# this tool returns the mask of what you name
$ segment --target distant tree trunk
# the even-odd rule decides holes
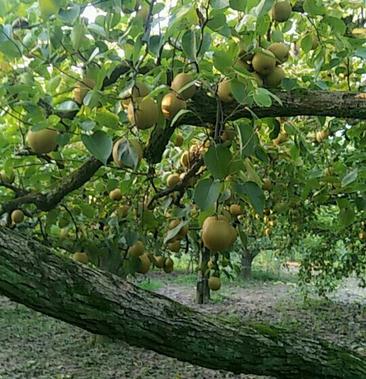
[[[366,378],[366,361],[362,356],[319,339],[308,338],[294,332],[264,324],[242,321],[226,320],[221,317],[214,317],[200,313],[163,296],[142,289],[110,273],[77,263],[66,257],[56,254],[40,243],[6,228],[0,228],[0,293],[35,310],[95,333],[123,340],[130,344],[148,349],[198,365],[214,369],[228,370],[233,372],[273,376],[283,379],[315,379],[338,378],[359,379]]]
[[[210,299],[210,290],[208,286],[208,262],[210,258],[210,253],[206,248],[202,248],[200,252],[200,256],[198,278],[196,288],[196,304],[207,304]]]
[[[252,253],[248,248],[243,248],[241,259],[241,274],[243,278],[247,280],[252,278],[252,263],[255,256]]]

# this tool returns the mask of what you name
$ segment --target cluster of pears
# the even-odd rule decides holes
[[[237,233],[235,228],[231,225],[228,218],[223,215],[219,215],[217,216],[211,216],[206,218],[203,223],[201,231],[201,236],[204,246],[213,252],[218,252],[226,250],[233,245],[237,237]]]
[[[188,232],[188,227],[189,226],[186,225],[182,226],[174,237],[167,241],[166,245],[168,250],[169,250],[176,253],[180,251],[181,245],[181,240],[186,237],[186,236]],[[177,219],[174,219],[169,222],[168,228],[168,232],[176,228],[181,224],[181,220]]]
[[[149,96],[150,90],[146,84],[140,82],[135,84],[129,95],[127,114],[129,120],[131,124],[135,125],[138,129],[143,130],[151,128],[158,122],[159,114],[158,104]],[[186,108],[186,101],[194,95],[196,90],[193,75],[188,73],[181,73],[176,75],[171,84],[171,91],[166,94],[162,99],[161,104],[161,111],[164,117],[169,120],[173,118],[181,110]],[[123,105],[126,106],[126,101],[123,101]]]
[[[194,144],[189,148],[191,149],[184,151],[182,155],[181,154],[180,162],[183,168],[187,170],[190,169],[194,162],[198,160],[203,154],[206,150],[206,146],[202,145]]]
[[[150,261],[149,253],[145,251],[145,247],[143,242],[139,240],[138,240],[132,244],[128,249],[128,256],[137,258],[139,261],[137,272],[142,273],[140,274],[145,274],[149,271],[151,264],[151,259]]]
[[[134,257],[138,259],[139,263],[137,271],[142,274],[146,274],[150,269],[152,263],[157,267],[162,269],[167,273],[173,272],[174,266],[174,261],[170,258],[166,258],[162,256],[155,256],[145,251],[145,247],[142,241],[138,240],[128,248],[128,254],[130,257]]]

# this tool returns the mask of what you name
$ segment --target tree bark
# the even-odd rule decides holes
[[[252,264],[254,257],[249,249],[244,248],[241,259],[241,271],[242,277],[246,280],[248,280],[252,278]]]
[[[210,299],[210,290],[208,286],[208,262],[210,258],[210,254],[206,249],[202,247],[200,251],[200,259],[199,266],[200,268],[198,274],[198,278],[196,286],[196,304],[207,304]]]
[[[249,373],[274,376],[281,378],[366,378],[366,363],[363,357],[335,346],[327,342],[303,337],[268,325],[229,321],[221,318],[204,315],[163,296],[146,291],[110,273],[82,265],[53,252],[48,248],[33,240],[7,228],[0,228],[0,293],[31,308],[94,333],[122,339],[133,345],[143,347],[184,361],[214,369],[221,369],[241,373]]]
[[[250,112],[247,105],[241,105],[235,102],[228,104],[223,104],[224,119],[227,121],[237,120],[243,118],[252,118],[254,113],[258,118],[271,117],[314,116],[329,116],[341,118],[345,118],[366,119],[366,93],[357,93],[336,91],[332,92],[328,91],[319,91],[303,89],[296,89],[298,90],[286,91],[273,90],[272,92],[280,99],[281,104],[273,99],[271,107],[261,107],[254,105],[250,108]],[[185,114],[179,121],[179,125],[183,123],[198,126],[208,126],[216,121],[216,113],[217,103],[215,98],[209,96],[202,91],[200,91],[193,97],[189,109],[193,111]]]

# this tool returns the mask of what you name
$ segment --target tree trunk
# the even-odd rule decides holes
[[[221,369],[235,372],[275,376],[282,378],[366,378],[366,363],[363,357],[335,346],[325,341],[315,340],[290,333],[285,330],[262,324],[236,322],[202,314],[165,297],[139,288],[115,275],[77,263],[68,258],[53,252],[48,248],[31,239],[6,228],[0,228],[0,292],[11,299],[36,310],[94,333],[122,339],[133,345],[142,347],[195,364],[214,369]]]
[[[244,248],[242,253],[241,262],[241,271],[242,277],[246,280],[248,280],[252,278],[252,264],[254,257],[249,249]]]
[[[210,254],[206,248],[201,248],[200,255],[200,259],[199,266],[200,268],[198,274],[198,278],[196,286],[196,304],[207,304],[210,299],[210,290],[208,286],[208,262],[210,258]]]

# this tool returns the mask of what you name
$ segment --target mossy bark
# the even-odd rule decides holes
[[[366,363],[363,357],[324,341],[308,338],[265,324],[250,324],[242,322],[233,323],[219,317],[212,317],[202,314],[165,297],[139,288],[115,275],[77,263],[66,257],[56,254],[46,247],[32,239],[7,228],[0,228],[0,293],[11,299],[52,317],[59,319],[94,333],[124,340],[133,345],[142,347],[195,364],[214,369],[221,369],[239,373],[249,373],[274,376],[280,378],[366,378]]]

